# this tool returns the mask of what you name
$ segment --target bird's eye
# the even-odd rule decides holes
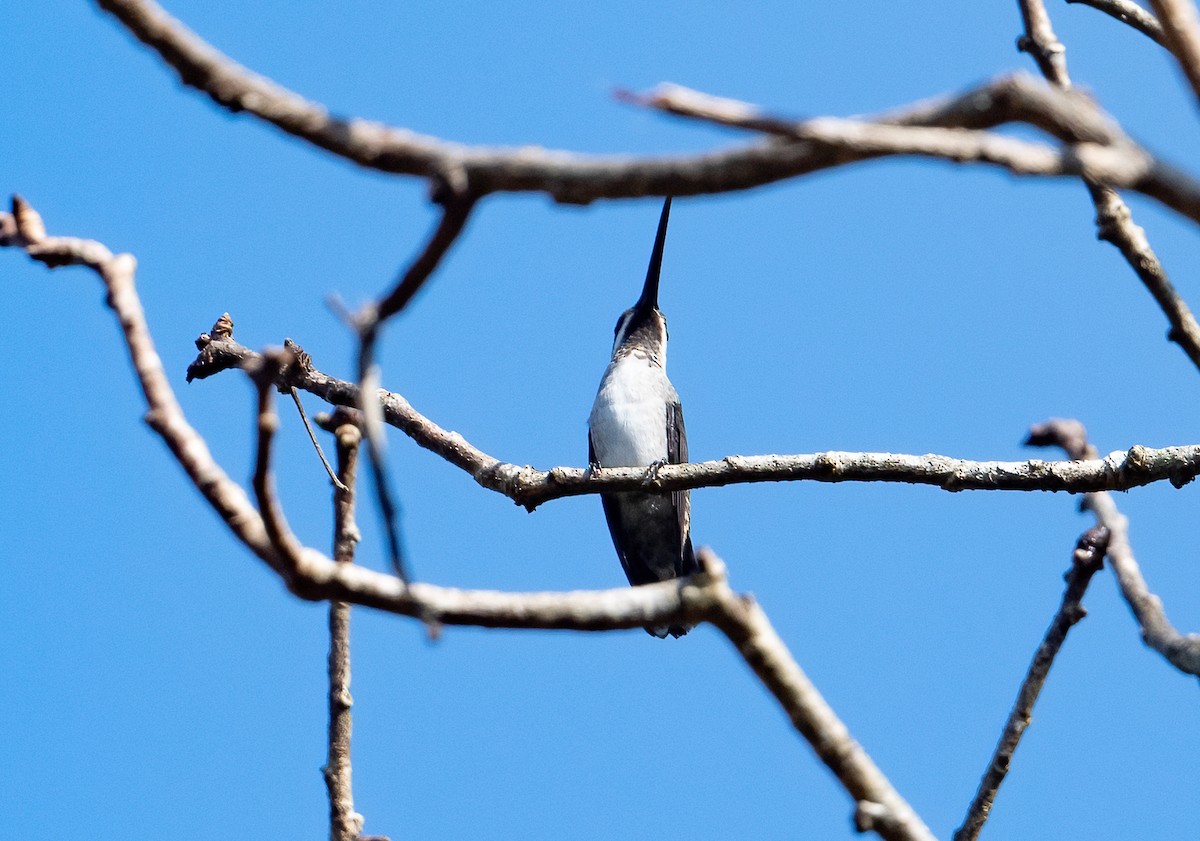
[[[614,327],[614,338],[618,335],[620,331],[625,319],[625,315],[621,315],[618,319]]]

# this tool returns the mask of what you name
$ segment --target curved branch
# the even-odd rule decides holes
[[[11,214],[0,213],[0,246],[20,247],[32,258],[52,268],[73,265],[85,265],[99,276],[107,291],[107,304],[117,316],[133,368],[147,404],[146,423],[161,437],[197,488],[242,543],[274,569],[278,569],[280,563],[260,517],[241,486],[230,479],[213,458],[203,438],[186,421],[155,349],[134,284],[136,261],[131,254],[113,254],[101,243],[84,239],[46,236],[41,219],[31,207],[18,196],[13,196]]]
[[[763,141],[719,151],[670,157],[590,156],[532,148],[498,149],[465,146],[368,121],[332,117],[325,109],[228,59],[148,0],[98,0],[100,4],[176,70],[183,81],[232,111],[247,111],[289,133],[364,166],[388,172],[419,176],[458,185],[475,197],[499,191],[541,191],[561,202],[584,203],[603,198],[705,194],[746,189],[849,163],[897,155],[989,164],[1016,174],[1048,176],[1086,176],[1111,185],[1137,190],[1200,222],[1200,183],[1129,142],[1110,147],[1087,143],[1064,149],[983,132],[865,123],[831,118],[809,122],[807,139],[793,142]]]
[[[1103,12],[1139,31],[1160,45],[1165,46],[1164,36],[1161,24],[1154,15],[1131,0],[1066,0],[1067,3],[1078,3],[1086,5]]]
[[[1196,96],[1200,98],[1200,14],[1192,0],[1148,0],[1163,30],[1163,44],[1175,56],[1180,67]]]

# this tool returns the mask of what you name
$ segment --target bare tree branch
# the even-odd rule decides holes
[[[440,182],[434,198],[444,207],[439,223],[425,245],[391,290],[374,305],[366,307],[351,319],[359,340],[359,379],[362,394],[370,394],[377,390],[381,375],[375,359],[375,350],[380,331],[384,322],[404,309],[425,284],[462,231],[476,200],[467,191],[460,172],[453,172]],[[380,408],[377,401],[368,400],[358,405],[363,417],[363,431],[367,441],[371,472],[393,568],[402,579],[409,581],[400,533],[399,508],[387,474],[385,459],[386,442]]]
[[[260,355],[258,366],[249,371],[257,386],[258,398],[256,455],[252,484],[265,530],[273,551],[273,555],[283,561],[278,570],[293,588],[303,581],[306,562],[304,556],[305,548],[290,530],[275,490],[273,473],[271,468],[273,439],[278,427],[278,418],[273,407],[274,383],[290,356],[289,352],[275,350]]]
[[[1143,228],[1135,223],[1128,207],[1115,191],[1108,187],[1089,181],[1087,185],[1097,211],[1096,220],[1098,238],[1109,242],[1119,250],[1163,311],[1169,322],[1168,340],[1179,345],[1196,367],[1200,369],[1200,325],[1187,304],[1178,293],[1150,244]]]
[[[347,490],[344,486],[327,459],[317,439],[309,421],[298,392],[295,388],[291,386],[288,390],[293,400],[307,433],[322,464],[333,485],[339,490]]]
[[[1025,731],[1032,722],[1032,711],[1055,658],[1069,631],[1087,613],[1081,602],[1092,577],[1102,566],[1109,535],[1106,527],[1097,525],[1087,531],[1079,540],[1072,556],[1072,565],[1065,577],[1067,584],[1061,603],[1031,663],[1003,732],[963,823],[953,836],[954,841],[975,841],[989,816],[996,795],[1009,770],[1014,753]]]
[[[1108,145],[1130,142],[1118,124],[1088,97],[1078,92],[1052,88],[1023,72],[998,77],[970,90],[855,119],[858,124],[954,129],[987,129],[1014,122],[1027,123],[1066,143],[1090,142]],[[824,117],[813,120],[795,120],[773,115],[756,105],[738,100],[715,96],[670,83],[662,84],[645,94],[618,90],[618,98],[636,105],[654,108],[674,115],[796,140],[820,139]]]
[[[1096,492],[1085,496],[1084,506],[1094,514],[1097,524],[1107,528],[1110,534],[1107,550],[1107,557],[1115,574],[1122,594],[1140,627],[1144,642],[1182,672],[1200,676],[1200,634],[1180,634],[1166,616],[1161,600],[1149,590],[1132,550],[1128,530],[1128,519],[1120,513],[1110,493]],[[1033,428],[1027,443],[1036,446],[1058,446],[1074,458],[1093,458],[1096,450],[1089,442],[1082,424],[1075,420],[1053,419]]]
[[[463,230],[475,204],[475,197],[466,192],[466,184],[446,182],[441,184],[434,198],[442,205],[443,211],[438,224],[422,250],[400,277],[394,287],[372,308],[359,316],[360,331],[377,329],[379,324],[396,314],[404,310],[424,285]],[[461,182],[461,173],[452,173],[449,177]]]
[[[561,497],[629,490],[666,491],[769,481],[890,482],[933,485],[949,491],[982,490],[1065,491],[1124,490],[1166,479],[1179,487],[1200,475],[1200,444],[1156,449],[1135,445],[1127,451],[1085,461],[980,462],[937,455],[832,452],[796,455],[729,456],[720,460],[661,466],[652,471],[636,468],[587,469],[560,466],[545,470],[503,462],[468,443],[460,434],[446,430],[415,410],[400,394],[378,390],[384,421],[404,432],[417,443],[470,474],[479,485],[503,494],[529,509]],[[295,385],[335,405],[358,406],[359,389],[352,383],[331,377],[314,368],[311,357],[301,351],[299,362],[280,372],[279,386]],[[204,378],[232,367],[255,366],[259,355],[227,336],[217,339],[203,333],[196,343],[204,347],[188,369],[188,380]]]
[[[1154,15],[1130,0],[1066,0],[1067,3],[1080,3],[1102,11],[1136,29],[1157,43],[1165,46],[1164,35],[1161,25]]]
[[[243,489],[229,478],[214,460],[204,440],[186,421],[154,347],[134,285],[136,261],[131,254],[113,254],[99,242],[74,238],[46,236],[40,218],[28,204],[14,195],[12,214],[0,214],[0,246],[19,246],[32,258],[52,268],[74,265],[88,266],[100,277],[107,291],[107,302],[118,318],[131,362],[148,406],[146,422],[161,437],[197,488],[240,540],[257,555],[276,569],[278,562],[261,520]]]
[[[1114,189],[1089,178],[1083,178],[1096,210],[1097,237],[1116,247],[1154,297],[1171,325],[1167,340],[1177,343],[1196,367],[1200,369],[1200,327],[1187,305],[1177,293],[1164,268],[1151,247],[1143,229],[1134,222],[1130,210]],[[1054,56],[1051,65],[1038,61],[1049,81],[1066,93],[1072,93],[1067,68],[1064,46],[1058,41],[1042,0],[1018,0],[1026,29],[1018,44],[1026,43],[1033,56]]]
[[[875,116],[873,122],[881,124],[971,129],[988,128],[1017,118],[1067,142],[1091,141],[1108,144],[1129,142],[1120,129],[1087,98],[1070,90],[1064,48],[1055,36],[1043,5],[1036,0],[1020,3],[1025,21],[1036,20],[1039,28],[1019,40],[1063,86],[1060,92],[1035,83],[1025,74],[1002,77],[967,93]],[[1178,344],[1196,366],[1200,368],[1200,325],[1174,288],[1141,228],[1135,224],[1127,207],[1113,189],[1084,178],[1096,208],[1098,237],[1116,246],[1158,302],[1171,324],[1168,339]],[[774,116],[748,103],[712,96],[675,85],[664,85],[645,95],[621,92],[623,99],[673,114],[794,139],[805,139],[821,121],[798,122]]]
[[[1163,43],[1176,58],[1182,71],[1197,97],[1200,97],[1200,17],[1194,4],[1188,0],[1148,0],[1163,30]]]
[[[1024,33],[1016,40],[1017,48],[1031,55],[1037,63],[1042,74],[1051,84],[1063,89],[1071,88],[1071,83],[1065,62],[1065,48],[1058,40],[1052,28],[1048,14],[1041,0],[1017,0],[1024,25]]]
[[[358,841],[365,820],[354,808],[351,759],[352,711],[350,648],[350,604],[332,600],[329,605],[330,646],[328,660],[329,694],[328,758],[323,770],[330,801],[330,841]],[[355,492],[359,444],[361,440],[360,426],[353,410],[340,408],[331,415],[320,415],[317,423],[336,437],[339,485],[334,492],[334,521],[333,560],[340,564],[353,563],[355,547],[361,537],[355,521]]]
[[[363,414],[363,429],[367,444],[370,469],[388,548],[391,566],[398,576],[406,582],[411,579],[407,571],[400,532],[399,511],[386,469],[386,441],[379,402],[365,397],[378,391],[380,377],[379,367],[374,361],[374,350],[377,333],[377,323],[360,332],[359,351],[359,366],[360,398],[355,407]]]
[[[958,162],[986,163],[1016,174],[1048,176],[1085,176],[1113,186],[1137,190],[1200,222],[1200,182],[1130,142],[1109,148],[1089,142],[1062,149],[991,133],[863,123],[832,118],[808,121],[808,139],[793,142],[763,141],[726,150],[670,157],[590,156],[528,148],[504,150],[464,146],[367,121],[335,119],[323,108],[230,61],[148,0],[99,0],[100,6],[115,15],[139,39],[152,48],[177,71],[183,82],[208,94],[216,103],[235,111],[245,110],[296,136],[367,167],[460,185],[462,192],[476,197],[499,191],[541,191],[562,202],[584,203],[603,198],[703,194],[745,189],[849,163],[896,155],[929,157]]]

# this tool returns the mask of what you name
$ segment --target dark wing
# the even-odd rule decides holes
[[[676,574],[683,577],[699,571],[699,566],[694,554],[690,536],[690,495],[687,490],[671,492],[671,499],[677,515],[681,542],[680,565]],[[681,404],[677,399],[667,404],[666,416],[667,464],[681,464],[688,462],[688,449],[686,431]]]
[[[614,496],[601,493],[601,500],[607,523],[612,540],[622,566],[631,585],[650,583],[658,579],[651,578],[644,575],[637,575],[632,571],[627,559],[628,553],[627,548],[622,543],[621,538],[626,532],[623,524],[621,507]],[[589,465],[595,467],[600,466],[598,462],[591,436],[590,429],[588,436],[589,454]]]

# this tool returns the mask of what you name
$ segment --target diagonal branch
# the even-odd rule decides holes
[[[113,254],[102,243],[76,238],[46,236],[41,219],[31,207],[18,196],[13,196],[11,214],[0,213],[0,246],[20,247],[32,258],[52,268],[76,265],[87,266],[99,276],[107,291],[107,303],[118,319],[133,368],[147,404],[146,422],[164,441],[193,483],[241,542],[276,570],[279,562],[260,518],[243,489],[226,474],[214,460],[203,438],[186,421],[155,349],[134,284],[136,261],[131,254]]]
[[[1120,513],[1110,493],[1096,492],[1085,496],[1084,506],[1094,514],[1097,524],[1107,528],[1110,535],[1107,550],[1107,557],[1114,572],[1122,595],[1133,614],[1141,630],[1143,641],[1181,671],[1200,677],[1200,635],[1180,633],[1167,618],[1161,599],[1150,591],[1134,555],[1129,539],[1128,519]],[[1034,446],[1058,446],[1074,458],[1094,458],[1095,448],[1088,442],[1086,431],[1078,421],[1054,419],[1034,427],[1027,442]]]
[[[435,198],[443,207],[442,215],[437,226],[422,250],[400,277],[392,290],[382,297],[367,314],[360,315],[360,332],[365,329],[362,320],[369,317],[369,329],[377,329],[379,324],[405,309],[414,297],[422,288],[447,252],[462,232],[475,204],[475,197],[465,192],[465,185],[455,185],[445,182]]]
[[[1085,176],[1084,181],[1096,210],[1097,237],[1110,243],[1118,249],[1162,309],[1171,326],[1166,338],[1179,345],[1196,367],[1200,369],[1200,326],[1187,305],[1176,291],[1159,259],[1151,247],[1143,229],[1135,223],[1128,207],[1112,187]],[[1042,0],[1019,0],[1026,33],[1018,41],[1036,57],[1053,55],[1054,59],[1050,71],[1038,60],[1048,80],[1066,94],[1072,93],[1066,64],[1065,49],[1056,37]]]
[[[1025,731],[1032,722],[1032,711],[1055,658],[1071,628],[1088,613],[1081,602],[1092,577],[1102,566],[1109,535],[1105,527],[1097,525],[1087,531],[1079,540],[1072,556],[1072,565],[1065,577],[1067,584],[1061,603],[1031,663],[1005,727],[963,823],[953,836],[954,841],[975,841],[988,818],[996,795],[1009,770],[1014,753]]]
[[[1162,28],[1164,45],[1176,58],[1180,67],[1196,96],[1200,98],[1200,14],[1191,0],[1148,0]]]
[[[443,180],[434,198],[444,207],[440,222],[422,249],[391,290],[375,304],[365,308],[351,319],[359,340],[359,364],[358,381],[361,385],[361,394],[371,394],[377,389],[381,374],[375,359],[375,350],[383,323],[406,308],[430,277],[442,259],[461,233],[475,203],[475,197],[468,193],[459,172],[451,179]],[[377,402],[368,400],[357,405],[362,414],[362,429],[367,442],[370,468],[393,569],[403,580],[408,580],[399,524],[399,508],[389,480],[385,462],[386,442],[380,408]]]
[[[1022,462],[974,461],[938,455],[832,452],[798,455],[732,456],[713,461],[661,466],[651,473],[639,468],[585,469],[560,466],[545,470],[500,461],[416,411],[401,395],[379,389],[379,403],[384,421],[400,429],[418,444],[470,474],[477,483],[531,509],[550,500],[568,496],[647,489],[666,491],[770,481],[889,482],[931,485],[950,491],[977,490],[1063,491],[1126,490],[1165,479],[1180,487],[1200,474],[1200,445],[1154,449],[1136,445],[1125,452],[1085,461],[1052,462],[1036,460]],[[287,340],[298,361],[279,373],[278,387],[295,386],[338,406],[358,406],[360,391],[355,384],[328,376],[315,368],[309,355]],[[188,380],[205,378],[228,368],[255,366],[260,355],[226,336],[201,335],[197,342],[203,348],[188,370]]]
[[[1089,6],[1106,13],[1120,21],[1139,31],[1157,43],[1165,46],[1163,29],[1157,18],[1151,13],[1131,0],[1066,0],[1067,3],[1079,3]]]
[[[1130,142],[1108,147],[1089,142],[1063,149],[990,133],[875,124],[830,118],[809,123],[809,138],[793,142],[764,141],[700,154],[664,157],[592,156],[533,148],[499,149],[466,146],[367,121],[332,117],[326,109],[238,65],[193,34],[149,0],[98,0],[100,4],[177,71],[182,81],[208,94],[215,102],[233,111],[247,111],[291,134],[369,168],[460,185],[463,192],[477,197],[500,191],[541,191],[561,202],[584,203],[604,198],[704,194],[742,190],[842,165],[887,156],[918,156],[964,163],[984,163],[1017,174],[1047,176],[1086,176],[1101,182],[1141,192],[1200,222],[1200,182]]]

